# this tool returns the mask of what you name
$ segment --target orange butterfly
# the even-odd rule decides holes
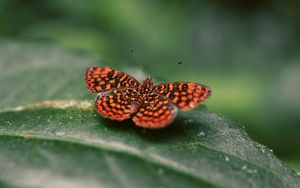
[[[149,77],[141,83],[131,76],[117,70],[107,67],[89,67],[85,75],[85,83],[90,92],[95,92],[99,93],[96,98],[95,106],[99,114],[109,119],[121,121],[132,117],[133,122],[138,126],[152,129],[165,127],[173,121],[177,113],[177,107],[184,111],[193,109],[206,100],[210,96],[211,92],[207,86],[191,82],[171,82],[155,85]]]

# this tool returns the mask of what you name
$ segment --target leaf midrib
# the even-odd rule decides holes
[[[192,178],[199,179],[197,180],[202,181],[213,186],[214,187],[227,188],[222,185],[216,185],[216,183],[205,179],[190,172],[182,167],[175,166],[171,165],[159,160],[153,160],[153,155],[148,155],[137,150],[135,148],[131,150],[127,150],[124,148],[117,148],[116,145],[108,147],[104,144],[99,142],[85,141],[72,137],[64,137],[64,138],[57,136],[48,135],[44,135],[32,133],[30,133],[30,136],[19,134],[7,132],[1,132],[0,136],[12,137],[28,139],[32,139],[48,141],[55,141],[67,143],[76,145],[75,144],[83,146],[88,147],[94,148],[107,151],[118,152],[136,157],[154,164],[162,166],[170,170],[174,171],[178,173],[181,173]],[[135,150],[138,152],[133,152]],[[129,148],[128,146],[127,149]],[[168,160],[167,158],[166,161]]]
[[[73,144],[81,145],[86,147],[90,147],[103,150],[110,151],[118,152],[129,155],[134,156],[152,163],[163,166],[169,169],[186,175],[212,185],[212,186],[216,186],[216,183],[206,179],[194,173],[192,173],[184,167],[178,166],[174,166],[174,164],[166,163],[169,159],[162,160],[155,157],[157,155],[143,153],[133,147],[127,145],[123,148],[114,144],[109,143],[109,148],[107,145],[108,143],[101,139],[97,138],[97,141],[93,141],[83,140],[77,138],[71,137],[62,137],[51,135],[43,135],[34,133],[30,133],[30,136],[26,135],[13,133],[9,132],[1,132],[0,136],[15,137],[30,139],[35,139],[39,140],[52,141],[67,142]],[[216,152],[223,153],[229,156],[240,160],[264,170],[268,172],[277,178],[283,186],[283,183],[279,177],[272,171],[268,169],[234,155],[226,153],[222,151],[214,149],[205,145],[201,144],[198,142],[189,143],[184,145],[199,144],[200,146],[205,148]],[[222,185],[217,185],[219,187],[225,187]]]

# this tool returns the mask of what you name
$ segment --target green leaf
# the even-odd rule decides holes
[[[73,53],[50,44],[47,45],[27,43],[22,45],[15,42],[2,42],[0,45],[0,90],[0,105],[1,109],[9,108],[22,105],[35,103],[36,102],[45,100],[72,99],[87,99],[89,95],[84,86],[84,74],[88,66],[99,64],[95,58],[94,58],[82,53]]]
[[[300,179],[298,175],[274,156],[271,150],[249,138],[243,127],[237,123],[208,111],[203,106],[190,112],[180,113],[173,124],[165,129],[152,131],[135,127],[131,120],[120,122],[110,121],[99,116],[90,104],[81,100],[94,98],[86,92],[83,83],[83,75],[86,67],[96,62],[93,58],[80,54],[42,45],[32,44],[7,43],[0,47],[1,74],[0,79],[1,99],[0,128],[0,187],[7,187],[265,187],[287,187],[295,188],[300,186]]]

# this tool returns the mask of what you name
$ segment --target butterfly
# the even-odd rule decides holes
[[[141,83],[133,77],[120,71],[107,67],[89,67],[86,72],[85,77],[85,84],[89,91],[93,93],[98,93],[95,100],[95,107],[99,114],[106,118],[121,121],[131,118],[136,125],[141,127],[153,129],[162,128],[172,123],[177,113],[177,108],[183,111],[194,109],[201,103],[205,101],[211,94],[211,90],[206,86],[191,82],[170,82],[154,85],[153,81],[149,78],[146,79]]]

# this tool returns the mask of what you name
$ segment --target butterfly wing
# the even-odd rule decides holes
[[[134,88],[127,88],[123,89],[113,89],[109,91],[100,93],[96,96],[95,106],[99,114],[109,119],[121,121],[129,118],[133,115],[132,114],[136,113],[141,105],[142,101],[137,92]]]
[[[178,107],[183,111],[190,110],[196,107],[202,102],[203,102],[209,97],[211,93],[210,89],[206,86],[199,84],[191,82],[171,82],[169,83],[165,83],[154,86],[154,91],[160,94],[165,96],[169,99]]]
[[[87,88],[88,88],[90,92],[100,92],[107,91],[114,88],[122,88],[127,87],[136,88],[141,84],[136,79],[131,76],[117,70],[107,67],[91,67],[87,69],[85,76],[85,84]]]
[[[138,126],[142,127],[155,129],[158,128],[162,128],[166,126],[171,123],[176,116],[177,112],[177,110],[176,106],[169,101],[165,96],[162,96],[156,93],[150,93],[144,101],[139,110],[134,116],[133,118],[133,122]]]

